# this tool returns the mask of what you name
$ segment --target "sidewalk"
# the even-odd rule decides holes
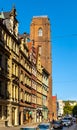
[[[28,126],[33,126],[37,127],[38,123],[27,123],[29,124],[17,126],[13,127],[15,126],[11,127],[0,127],[0,130],[20,130],[20,128]]]

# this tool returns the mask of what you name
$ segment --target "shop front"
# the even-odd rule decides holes
[[[32,111],[31,108],[25,107],[21,107],[19,113],[19,124],[21,125],[29,123],[31,123],[33,119],[32,115]]]
[[[36,122],[42,122],[43,121],[43,117],[42,108],[38,108],[36,111],[36,114],[37,118]]]
[[[48,108],[45,106],[43,106],[43,120],[47,121],[48,119]]]

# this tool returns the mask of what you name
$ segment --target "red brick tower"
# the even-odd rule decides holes
[[[40,49],[41,53],[41,57],[42,67],[43,65],[50,74],[49,81],[49,85],[48,100],[48,104],[49,114],[49,118],[52,119],[52,99],[51,101],[52,93],[52,70],[51,55],[51,48],[50,33],[50,22],[47,16],[36,16],[38,17],[33,17],[30,28],[30,39],[34,41],[34,44],[36,48],[39,44],[41,47],[41,51]]]

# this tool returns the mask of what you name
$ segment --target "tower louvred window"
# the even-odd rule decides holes
[[[42,28],[39,28],[38,32],[38,36],[42,36],[43,35],[43,31]]]

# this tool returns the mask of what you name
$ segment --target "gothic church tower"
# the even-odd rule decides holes
[[[41,51],[40,49],[41,53],[41,60],[42,66],[44,66],[49,73],[50,74],[49,79],[49,83],[48,87],[49,85],[48,100],[48,104],[49,114],[49,118],[52,119],[52,100],[51,102],[52,96],[52,70],[51,55],[51,48],[50,33],[50,22],[47,16],[35,16],[37,17],[33,17],[30,28],[30,39],[34,41],[35,48],[36,47],[41,46]]]

